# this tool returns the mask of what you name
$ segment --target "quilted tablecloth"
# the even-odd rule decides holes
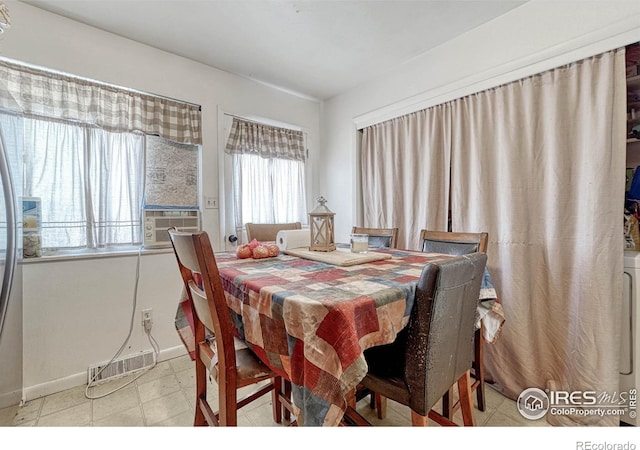
[[[376,250],[393,255],[391,259],[346,267],[342,267],[286,255],[264,259],[238,259],[231,253],[215,254],[226,297],[235,324],[240,335],[261,359],[277,372],[291,380],[293,385],[293,400],[299,425],[338,425],[346,407],[346,394],[364,378],[368,369],[362,352],[367,348],[393,342],[397,334],[407,323],[414,300],[417,282],[424,266],[429,262],[452,257],[447,255],[391,250]],[[183,303],[178,309],[176,326],[185,344],[193,356],[192,316]],[[485,285],[483,296],[491,299],[491,306],[484,306],[486,320],[498,319],[494,332],[498,332],[503,320],[492,285]]]

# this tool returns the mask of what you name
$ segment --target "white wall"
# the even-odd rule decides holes
[[[84,25],[19,2],[7,1],[12,23],[10,29],[0,36],[0,55],[5,57],[94,79],[202,105],[203,135],[202,158],[202,195],[221,198],[218,165],[218,110],[235,114],[258,116],[299,126],[309,133],[311,154],[316,153],[319,133],[319,103],[295,96],[249,80]],[[132,301],[136,257],[121,257],[73,261],[24,263],[24,383],[28,399],[82,383],[89,365],[109,359],[120,346],[128,330]],[[138,309],[153,308],[154,322],[153,334],[167,357],[183,350],[173,325],[180,283],[172,253],[146,255],[142,257]],[[217,210],[204,209],[203,225],[217,248],[221,248],[220,218]],[[124,355],[151,348],[139,324],[138,310],[131,344]]]
[[[358,224],[358,166],[356,129],[457,98],[581,59],[640,40],[640,2],[634,1],[569,1],[547,2],[533,1],[525,4],[496,19],[426,53],[370,82],[363,84],[324,103],[322,108],[321,165],[317,171],[319,191],[328,199],[328,204],[335,213],[336,241],[346,241],[352,225]]]

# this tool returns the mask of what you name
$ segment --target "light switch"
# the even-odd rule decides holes
[[[205,208],[208,209],[218,209],[218,198],[216,197],[206,197],[205,200]]]

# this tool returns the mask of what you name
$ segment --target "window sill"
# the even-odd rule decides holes
[[[81,260],[118,257],[137,256],[139,252],[143,255],[173,253],[172,247],[164,248],[145,248],[135,247],[133,248],[102,249],[66,250],[47,253],[40,257],[21,258],[20,262],[24,264],[55,262],[74,260],[72,261]]]

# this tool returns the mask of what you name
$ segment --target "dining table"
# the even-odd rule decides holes
[[[375,248],[368,252],[370,256],[380,255],[378,260],[345,265],[320,261],[282,253],[275,257],[258,259],[239,259],[234,252],[216,252],[215,257],[230,313],[238,334],[263,362],[278,374],[291,381],[294,410],[298,426],[336,426],[340,423],[347,408],[350,394],[368,372],[363,352],[368,348],[391,343],[407,324],[415,300],[417,283],[423,269],[428,263],[451,258],[451,255],[403,250]],[[481,328],[487,341],[492,342],[496,339],[504,322],[504,314],[489,273],[485,270],[478,307],[477,327]],[[193,340],[193,316],[183,290],[176,315],[176,329],[191,356],[195,357],[195,344]]]

